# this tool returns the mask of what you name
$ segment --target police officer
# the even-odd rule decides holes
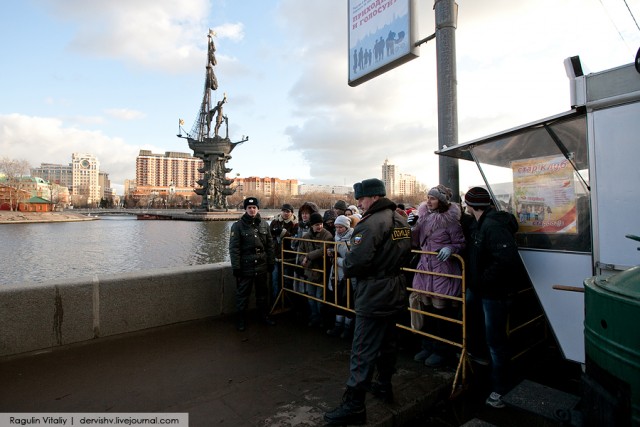
[[[267,222],[262,220],[259,213],[259,200],[254,197],[247,197],[243,204],[245,212],[241,218],[231,226],[229,249],[231,264],[237,285],[236,292],[236,307],[237,311],[236,328],[240,331],[246,330],[246,312],[252,287],[255,287],[256,305],[262,322],[269,325],[275,325],[274,321],[268,317],[268,275],[273,271],[275,262],[273,240]]]
[[[405,218],[396,211],[396,205],[387,198],[384,184],[381,180],[373,178],[354,184],[355,197],[358,201],[358,207],[365,212],[353,231],[350,251],[346,254],[343,264],[344,272],[347,277],[356,278],[355,305],[356,319],[350,359],[350,374],[341,405],[323,416],[328,425],[362,424],[366,422],[365,394],[368,390],[388,403],[393,401],[391,379],[394,372],[397,355],[397,329],[395,324],[406,308],[406,282],[401,270],[411,251],[410,229]],[[377,382],[371,383],[376,368],[378,373]]]

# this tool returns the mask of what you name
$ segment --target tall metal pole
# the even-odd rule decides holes
[[[439,149],[458,144],[457,86],[455,31],[457,23],[457,12],[458,6],[454,0],[435,0],[434,6],[435,12],[436,36],[438,110],[438,145]],[[445,156],[439,156],[439,182],[452,190],[454,200],[459,201],[459,171],[458,160]]]

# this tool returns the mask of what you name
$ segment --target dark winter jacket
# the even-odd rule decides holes
[[[331,265],[328,260],[325,266],[325,248],[333,248],[333,245],[326,245],[320,242],[324,241],[333,242],[334,239],[330,232],[323,228],[317,233],[311,231],[305,234],[299,246],[299,251],[304,253],[304,255],[300,255],[299,259],[302,260],[306,257],[308,262],[304,269],[304,273],[307,279],[317,284],[323,285],[323,274],[317,270],[321,270],[324,268],[327,273],[330,271]]]
[[[354,307],[357,315],[372,317],[386,316],[396,314],[406,309],[406,280],[400,269],[405,263],[410,254],[411,245],[410,230],[405,218],[395,212],[396,206],[393,202],[386,198],[380,198],[370,207],[354,229],[351,241],[350,250],[345,256],[343,264],[345,276],[357,279]]]
[[[299,209],[298,214],[298,227],[296,235],[293,237],[301,238],[306,233],[310,231],[311,229],[310,225],[306,222],[303,221],[302,212],[305,210],[309,210],[313,213],[319,213],[319,210],[316,204],[312,202],[304,202]],[[299,241],[292,241],[292,247],[295,251],[299,245]]]
[[[275,263],[273,242],[267,222],[262,220],[258,213],[254,219],[246,213],[232,225],[230,233],[229,250],[232,269],[235,271],[240,270],[242,276],[251,276],[272,271]]]
[[[295,237],[298,230],[298,219],[294,213],[288,220],[284,219],[280,213],[270,222],[270,230],[274,243],[274,250],[276,259],[280,259],[282,255],[282,247],[286,251],[291,251],[291,241],[290,237]],[[295,254],[284,252],[284,258],[294,260],[295,258]]]
[[[493,298],[505,298],[509,296],[510,290],[515,288],[515,282],[521,278],[522,266],[514,235],[518,228],[517,220],[512,214],[502,211],[498,211],[493,208],[488,208],[477,221],[473,221],[470,228],[470,239],[467,243],[468,256],[467,269],[467,286],[482,297]]]

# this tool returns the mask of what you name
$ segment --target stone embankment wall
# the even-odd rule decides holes
[[[36,285],[24,284],[0,287],[0,357],[35,351],[47,350],[66,345],[186,321],[232,314],[235,310],[235,282],[229,263],[159,269],[113,275],[97,276],[60,281],[52,281]]]

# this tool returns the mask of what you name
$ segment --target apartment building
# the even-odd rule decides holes
[[[269,197],[274,195],[291,196],[295,196],[299,194],[298,187],[298,181],[293,179],[284,179],[265,177],[253,177],[241,178],[237,177],[232,185],[233,188],[236,188],[236,193],[242,195],[257,195]]]
[[[400,173],[396,166],[390,163],[388,159],[386,159],[382,166],[381,178],[384,183],[388,195],[393,196],[414,195],[417,190],[417,186],[416,177],[410,174]]]
[[[32,168],[30,172],[31,176],[41,178],[48,182],[60,185],[71,189],[73,185],[73,171],[71,163],[66,165],[47,163],[41,163],[40,167]]]
[[[198,170],[205,166],[202,160],[188,153],[174,152],[166,152],[162,154],[156,154],[148,150],[141,150],[136,158],[136,170],[135,193],[139,195],[156,193],[161,194],[169,193],[184,196],[188,198],[194,196],[194,188],[198,187],[197,181],[203,178],[203,173]]]

